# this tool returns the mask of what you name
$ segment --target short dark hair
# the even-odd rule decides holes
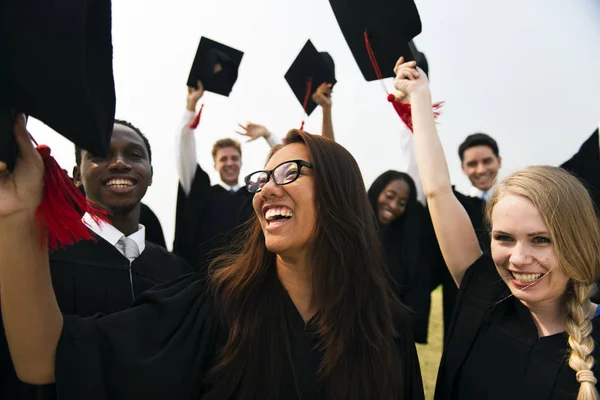
[[[218,150],[229,147],[233,148],[237,150],[241,159],[242,153],[241,146],[239,142],[235,140],[228,138],[224,138],[226,139],[221,139],[216,142],[213,146],[212,151],[212,156],[215,160]]]
[[[479,146],[486,146],[491,148],[496,157],[499,157],[499,149],[497,143],[493,138],[486,134],[482,133],[475,133],[468,136],[459,147],[458,152],[461,162],[464,160],[464,152],[468,149],[472,147]]]
[[[127,121],[118,119],[115,119],[113,123],[127,127],[131,129],[139,135],[143,141],[146,147],[150,164],[152,164],[152,156],[151,147],[149,142],[146,136],[141,132],[139,128],[135,127],[134,125]],[[80,166],[82,161],[81,154],[82,148],[76,145],[75,146],[75,154],[76,166]]]

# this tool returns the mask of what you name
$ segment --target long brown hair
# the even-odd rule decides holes
[[[545,166],[533,166],[517,172],[506,178],[494,192],[493,196],[487,203],[487,218],[490,222],[493,209],[500,199],[508,194],[521,196],[532,202],[539,212],[547,227],[559,261],[559,266],[570,279],[565,294],[567,310],[566,329],[571,350],[568,361],[569,365],[576,373],[576,378],[580,385],[577,400],[597,400],[599,396],[595,386],[596,380],[592,371],[595,361],[593,354],[595,345],[592,335],[592,324],[589,316],[592,305],[589,297],[596,291],[596,282],[600,276],[600,227],[595,208],[590,196],[584,186],[572,175],[560,168]]]
[[[301,143],[307,147],[314,174],[314,198],[318,218],[310,251],[313,271],[313,290],[319,310],[317,318],[319,349],[322,353],[318,377],[324,388],[326,398],[352,400],[401,398],[404,377],[396,340],[413,340],[395,329],[402,309],[391,288],[389,276],[382,257],[375,219],[358,165],[350,153],[335,142],[297,130],[291,130],[284,143]],[[289,361],[288,334],[277,279],[274,254],[268,251],[259,222],[255,215],[248,223],[248,230],[231,253],[217,259],[210,269],[210,285],[216,296],[216,304],[229,331],[229,337],[220,354],[220,360],[210,377],[220,398],[229,398],[239,393],[246,399],[279,399],[283,366]]]

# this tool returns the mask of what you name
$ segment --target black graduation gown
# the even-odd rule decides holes
[[[133,399],[156,400],[175,400],[222,399],[202,377],[215,365],[218,349],[225,343],[227,335],[215,314],[211,298],[206,293],[205,274],[188,275],[144,293],[129,310],[104,317],[97,316],[92,318],[66,317],[57,351],[56,368],[56,381],[60,400],[118,400]],[[314,347],[314,338],[310,329],[304,329],[304,323],[288,295],[282,287],[282,300],[288,326],[292,331],[290,335],[290,354],[297,379],[293,378],[292,367],[289,363],[282,372],[281,399],[290,400],[298,399],[297,393],[301,394],[303,400],[323,399],[320,395],[322,389],[317,382],[317,369],[320,355]],[[404,340],[398,343],[398,348],[405,366],[405,399],[423,399],[423,390],[416,351],[412,340]],[[264,362],[268,362],[269,352],[266,348]]]
[[[586,186],[597,208],[600,204],[600,154],[599,133],[597,128],[592,135],[584,142],[579,150],[573,157],[562,164],[561,167],[578,177]]]
[[[584,142],[579,150],[573,157],[562,164],[561,167],[578,177],[586,187],[596,207],[596,211],[600,211],[600,154],[599,133],[597,128],[592,135]],[[600,293],[598,293],[591,298],[596,303],[600,302]]]
[[[466,271],[461,284],[454,318],[448,332],[447,343],[438,374],[435,399],[458,399],[462,400],[477,399],[493,400],[498,399],[574,400],[579,388],[574,371],[568,365],[566,356],[569,350],[566,333],[562,333],[540,338],[530,313],[522,303],[510,295],[510,291],[497,272],[491,257],[484,255]],[[599,360],[600,318],[594,318],[592,335],[597,344],[592,356]],[[594,374],[599,378],[598,369],[594,366]]]
[[[164,236],[163,230],[160,222],[158,218],[152,210],[148,206],[141,202],[140,213],[140,224],[144,225],[146,231],[145,240],[166,248],[166,242]]]
[[[407,223],[407,220],[397,221],[401,223],[393,223],[383,232],[382,242],[384,253],[390,274],[393,280],[392,284],[398,297],[409,310],[413,321],[415,342],[423,344],[427,343],[431,298],[430,280],[431,262],[430,252],[427,246],[428,240],[428,232],[425,226],[429,218],[424,207],[417,203],[417,208],[412,211],[417,214],[411,221],[419,226],[403,227],[402,223]]]
[[[234,193],[230,193],[219,185],[211,186],[208,174],[197,165],[190,193],[186,196],[180,184],[178,192],[176,215],[176,225],[173,251],[184,259],[199,271],[203,271],[208,263],[242,230],[241,225],[249,219],[253,212],[251,201],[252,195],[243,187]]]
[[[130,262],[114,246],[97,236],[95,241],[82,241],[67,248],[53,252],[50,256],[50,263],[52,282],[58,304],[62,313],[83,316],[91,316],[101,312],[107,314],[127,309],[139,294],[159,284],[175,279],[189,269],[186,263],[162,247],[147,241],[145,250],[131,264],[131,274],[129,268]],[[22,400],[27,399],[55,399],[55,391],[52,385],[37,387],[23,384],[18,380],[11,361],[3,328],[0,331],[0,399]]]
[[[430,245],[429,243],[432,270],[431,273],[431,288],[432,290],[441,284],[443,289],[443,308],[444,330],[445,336],[451,322],[458,293],[458,289],[450,273],[441,253],[430,219],[429,218],[430,232]],[[485,253],[489,253],[490,249],[490,237],[488,229],[485,222],[485,201],[479,198],[465,195],[455,190],[454,194],[468,214],[478,239],[480,246]]]

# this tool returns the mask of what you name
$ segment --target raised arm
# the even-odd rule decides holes
[[[322,136],[335,141],[332,119],[332,101],[331,97],[333,85],[328,83],[324,83],[320,85],[312,96],[312,100],[317,104],[321,106],[322,110]]]
[[[404,63],[401,57],[395,68],[396,78],[394,83],[397,90],[409,96],[412,110],[412,116],[417,163],[433,224],[443,257],[455,281],[459,287],[466,270],[481,256],[481,252],[474,229],[466,212],[455,196],[452,190],[448,168],[442,145],[438,137],[432,109],[432,103],[428,80],[424,72],[416,67],[414,62]]]
[[[195,128],[190,127],[196,115],[196,107],[199,100],[202,96],[204,92],[204,88],[201,82],[198,80],[198,88],[188,87],[188,93],[186,101],[186,109],[181,123],[180,132],[176,139],[177,140],[176,147],[178,153],[176,158],[179,181],[186,195],[190,193],[197,165],[196,148],[196,143],[194,133]]]
[[[57,345],[62,328],[63,320],[54,293],[51,281],[47,248],[40,245],[40,234],[36,221],[35,214],[42,197],[42,185],[44,169],[40,155],[33,146],[26,131],[24,119],[19,117],[14,127],[21,155],[13,172],[6,171],[6,163],[0,162],[0,301],[5,332],[14,366],[19,377],[23,381],[34,384],[44,384],[54,382],[54,365]]]
[[[249,122],[245,125],[239,124],[239,129],[235,131],[240,135],[248,138],[247,142],[251,142],[260,138],[264,138],[271,148],[272,148],[282,143],[275,135],[273,135],[265,126]]]

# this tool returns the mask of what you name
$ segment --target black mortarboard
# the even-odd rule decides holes
[[[309,116],[318,105],[312,101],[311,96],[322,83],[330,83],[334,86],[336,82],[335,75],[335,66],[332,57],[326,52],[318,52],[310,40],[308,40],[294,61],[285,75],[285,78],[300,104],[304,106],[306,101],[306,114]]]
[[[364,37],[366,32],[375,59],[384,78],[394,76],[393,69],[400,56],[404,56],[405,61],[411,61],[415,59],[409,47],[408,43],[421,32],[421,23],[417,8],[413,0],[330,0],[333,11],[343,34],[358,65],[364,77],[368,81],[379,79],[371,60]]]
[[[238,77],[238,70],[243,57],[243,52],[202,36],[197,50],[187,82],[187,86],[196,88],[198,79],[202,82],[205,90],[225,96],[229,95]]]
[[[424,71],[428,78],[429,78],[428,62],[426,57],[425,54],[419,51],[413,41],[409,42],[409,47],[414,57],[414,61],[416,61],[418,67],[420,68]]]
[[[13,134],[13,121],[16,113],[24,113],[40,120],[79,146],[99,155],[106,154],[112,132],[115,108],[115,95],[112,64],[111,17],[111,0],[80,0],[73,2],[58,0],[2,0],[0,7],[0,159],[9,163],[9,168],[13,167],[17,152]]]

